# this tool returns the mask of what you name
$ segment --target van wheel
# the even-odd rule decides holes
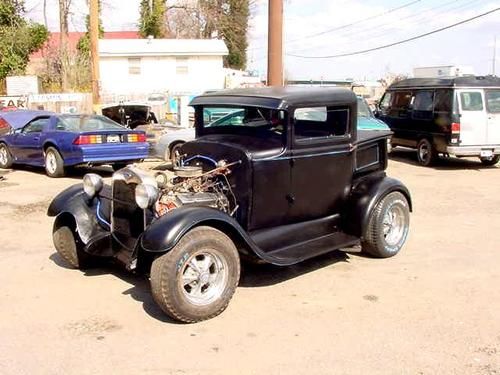
[[[368,225],[362,243],[362,251],[378,258],[385,258],[393,256],[399,252],[406,240],[409,229],[409,205],[407,200],[404,195],[399,192],[393,192],[386,195],[377,205],[370,214]]]
[[[218,230],[204,225],[193,229],[183,236],[176,246],[172,250],[156,259],[152,265],[150,274],[152,295],[154,299],[164,312],[174,319],[188,323],[192,323],[212,318],[223,312],[228,305],[238,285],[240,274],[240,261],[238,251],[230,238]]]
[[[488,166],[492,166],[496,164],[500,161],[500,155],[495,155],[491,157],[481,157],[480,160],[483,165]]]
[[[435,149],[429,140],[424,138],[419,141],[417,148],[417,158],[420,165],[424,166],[428,166],[432,165],[435,161],[437,157],[437,153]]]

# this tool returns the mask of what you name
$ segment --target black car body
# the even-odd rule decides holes
[[[54,243],[60,254],[78,268],[89,255],[116,258],[129,269],[150,273],[153,296],[165,312],[176,319],[191,322],[214,317],[226,307],[239,280],[240,257],[286,266],[327,252],[361,243],[364,251],[378,257],[392,256],[400,250],[407,237],[411,207],[410,193],[402,183],[386,176],[388,131],[357,131],[356,126],[356,97],[350,90],[334,89],[265,88],[221,91],[196,97],[191,104],[195,109],[197,139],[182,145],[180,163],[154,175],[132,167],[114,173],[112,186],[104,185],[97,175],[87,175],[84,179],[86,194],[80,185],[73,186],[56,197],[50,206],[48,214],[56,217],[54,225]],[[245,111],[243,122],[208,127],[203,115],[206,108]]]
[[[500,159],[500,78],[489,76],[466,76],[464,77],[434,78],[416,78],[403,80],[395,83],[388,88],[380,102],[377,113],[378,117],[388,124],[393,132],[392,145],[416,148],[419,162],[423,165],[430,165],[439,154],[451,155],[459,157],[478,157],[486,165],[496,164]]]

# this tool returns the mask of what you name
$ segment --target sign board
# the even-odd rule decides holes
[[[39,80],[38,76],[30,76],[10,76],[6,78],[7,94],[11,96],[23,96],[31,94],[39,94]]]
[[[22,96],[0,96],[0,110],[3,109],[28,109],[28,105],[27,98]]]
[[[39,103],[62,102],[80,102],[85,99],[85,95],[81,93],[59,93],[55,94],[48,94],[30,95],[29,98],[30,102],[35,103]]]

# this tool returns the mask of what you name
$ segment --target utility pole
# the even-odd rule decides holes
[[[268,86],[283,86],[283,0],[269,0],[268,32],[268,78],[267,82]]]
[[[100,79],[99,62],[98,45],[99,39],[99,9],[98,0],[90,0],[89,24],[90,32],[90,38],[91,72],[92,94],[92,99],[94,111],[97,113],[100,102],[100,85],[99,83]]]
[[[494,41],[493,52],[492,69],[492,75],[495,76],[496,74],[496,41],[497,39],[495,34]]]

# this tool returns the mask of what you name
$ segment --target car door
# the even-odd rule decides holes
[[[298,222],[320,218],[335,214],[340,213],[347,196],[351,182],[353,167],[353,150],[350,132],[353,127],[355,116],[355,108],[343,105],[327,107],[297,108],[294,113],[293,129],[291,175],[291,187],[289,197],[290,205],[288,217],[289,222]]]
[[[457,97],[459,106],[460,120],[460,141],[462,146],[484,145],[488,143],[488,118],[484,102],[484,93],[482,89],[461,89],[457,91]]]
[[[500,145],[500,89],[496,89],[492,90],[485,90],[485,98],[487,113],[487,144]]]
[[[43,164],[43,151],[41,141],[42,133],[49,122],[49,117],[40,117],[33,120],[22,128],[14,137],[13,144],[14,153],[18,162],[37,165]]]

